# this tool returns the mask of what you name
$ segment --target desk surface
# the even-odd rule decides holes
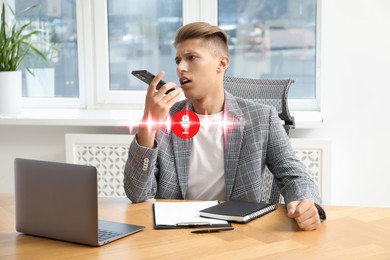
[[[237,231],[207,234],[190,234],[191,229],[153,230],[152,207],[152,202],[132,204],[125,198],[101,198],[99,204],[99,218],[108,220],[124,222],[146,226],[145,230],[101,247],[91,247],[65,242],[25,235],[15,232],[14,195],[0,195],[0,259],[52,259],[59,258],[84,259],[228,259],[302,259],[390,259],[390,208],[375,208],[330,206],[326,207],[328,220],[324,222],[318,230],[306,232],[300,231],[294,221],[287,218],[285,209],[282,205],[278,210],[246,224],[234,224]]]

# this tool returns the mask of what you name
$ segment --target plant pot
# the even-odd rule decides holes
[[[55,72],[54,68],[34,68],[36,69],[31,69],[35,75],[31,75],[30,73],[26,73],[26,77],[27,97],[55,97]]]
[[[21,108],[22,94],[22,76],[21,71],[1,71],[0,74],[0,114],[14,114],[20,112]]]

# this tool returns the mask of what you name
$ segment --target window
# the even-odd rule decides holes
[[[280,79],[291,78],[295,80],[289,92],[290,109],[303,110],[319,110],[319,101],[317,81],[318,74],[317,57],[317,0],[210,0],[206,1],[166,0],[125,1],[115,0],[108,0],[108,27],[109,57],[107,61],[101,63],[108,63],[109,73],[106,86],[101,88],[98,103],[135,104],[143,105],[146,85],[130,75],[131,70],[138,69],[147,69],[155,73],[164,70],[167,74],[164,80],[177,82],[175,66],[173,60],[175,51],[171,45],[176,30],[180,25],[195,21],[205,21],[219,26],[227,32],[230,38],[229,47],[231,58],[231,65],[226,75],[242,77]]]
[[[176,70],[174,61],[175,51],[172,44],[175,32],[182,24],[182,9],[181,0],[170,0],[146,1],[132,0],[126,1],[108,0],[108,23],[109,45],[109,56],[110,90],[131,90],[138,91],[147,89],[147,85],[142,83],[129,73],[133,70],[147,69],[154,73],[164,70],[166,72],[165,81],[176,81]]]
[[[129,108],[143,108],[147,85],[130,74],[132,70],[147,69],[153,73],[157,73],[162,70],[166,72],[165,80],[177,82],[174,59],[175,53],[172,44],[175,32],[183,23],[183,15],[182,0],[146,0],[142,1],[134,0],[95,0],[94,22],[96,50],[95,54],[96,72],[96,96],[95,107],[104,107],[112,105]],[[101,51],[108,50],[108,55]],[[108,19],[100,19],[104,16]]]
[[[218,24],[230,35],[229,46],[232,61],[228,74],[235,76],[252,78],[277,79],[291,78],[295,80],[289,92],[289,99],[316,99],[316,0],[274,0],[252,1],[219,0],[218,5]]]
[[[24,24],[31,21],[34,26],[43,30],[43,33],[38,36],[34,41],[40,51],[48,57],[48,63],[37,55],[28,55],[23,63],[34,72],[34,76],[23,69],[23,97],[36,98],[51,98],[55,97],[62,98],[79,98],[78,60],[76,18],[76,9],[75,0],[34,0],[28,1],[16,0],[14,4],[16,14],[20,14],[17,18],[20,23]],[[27,12],[21,12],[25,9],[34,4],[38,4],[38,7]]]

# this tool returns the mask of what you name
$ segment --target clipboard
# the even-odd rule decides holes
[[[169,229],[192,228],[224,227],[229,227],[232,225],[228,221],[222,220],[213,219],[205,218],[201,217],[199,211],[205,208],[218,204],[218,201],[194,201],[188,202],[184,201],[182,202],[154,202],[152,207],[153,213],[154,229]]]

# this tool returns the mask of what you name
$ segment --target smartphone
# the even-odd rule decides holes
[[[149,85],[155,76],[155,75],[146,70],[135,70],[131,72],[135,77],[136,77]],[[167,83],[162,80],[159,80],[161,81],[157,84],[156,89],[157,91],[165,84]],[[175,89],[176,88],[172,88],[165,92],[165,94],[167,94]]]

